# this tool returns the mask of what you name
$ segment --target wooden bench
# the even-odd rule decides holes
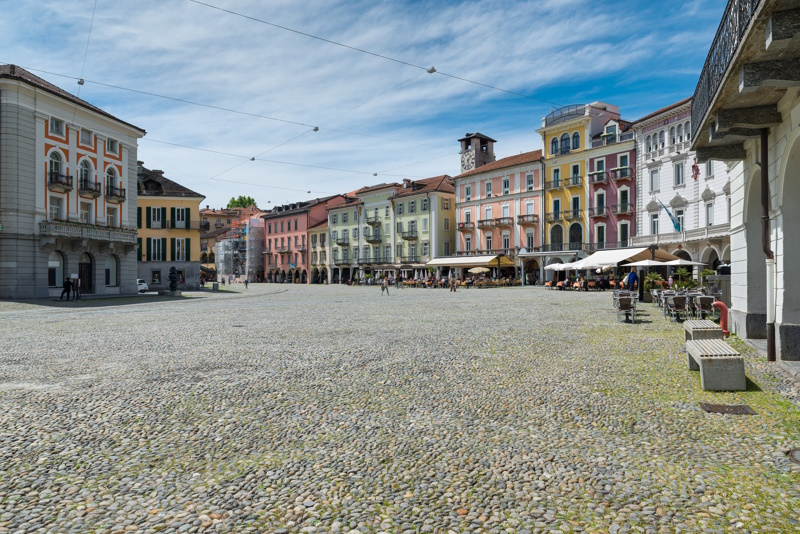
[[[739,353],[722,340],[714,339],[689,340],[685,344],[688,357],[688,365],[690,370],[700,370],[702,390],[719,391],[740,391],[746,389],[746,381],[743,358]]]
[[[723,340],[723,333],[721,327],[712,321],[708,320],[688,320],[684,322],[685,341],[713,339]]]

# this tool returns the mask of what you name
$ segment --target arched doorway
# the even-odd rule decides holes
[[[760,206],[761,186],[759,173],[755,172],[750,178],[749,191],[746,196],[746,203],[744,211],[745,223],[746,252],[742,262],[746,263],[746,269],[736,269],[741,273],[733,273],[732,278],[738,274],[746,288],[746,301],[742,303],[733,301],[733,322],[738,333],[744,331],[746,337],[757,339],[766,339],[766,268],[765,257],[761,245],[761,210]],[[745,312],[742,325],[741,312]]]
[[[295,270],[293,274],[293,283],[299,283],[300,281],[300,272],[299,270]]]
[[[692,259],[689,253],[684,250],[680,249],[672,253],[676,256],[680,258],[688,261],[692,261]]]
[[[65,280],[65,266],[64,257],[60,251],[54,251],[49,255],[48,262],[48,285],[51,287],[61,287]]]
[[[323,284],[327,283],[328,278],[327,269],[323,268],[320,273],[320,283]]]
[[[706,268],[716,270],[720,263],[719,256],[716,250],[712,247],[708,247],[702,252],[700,261],[706,264]]]
[[[286,272],[285,270],[281,270],[280,275],[280,283],[284,283],[286,280]]]
[[[583,231],[582,227],[580,223],[573,223],[569,228],[569,250],[579,250],[582,248],[583,238]]]
[[[524,267],[526,279],[525,282],[529,285],[534,285],[538,282],[540,274],[540,267],[538,261],[534,259],[530,259],[525,262]]]
[[[301,283],[306,284],[308,280],[307,279],[307,273],[305,269],[303,271],[302,269],[301,279]]]
[[[550,234],[550,238],[551,250],[555,251],[559,251],[563,250],[564,234],[563,227],[559,225],[556,225],[551,228]]]
[[[79,277],[81,294],[85,293],[88,294],[92,293],[93,287],[93,267],[92,258],[86,253],[84,253],[80,256],[78,268],[79,266],[78,273]]]
[[[800,212],[797,201],[800,196],[800,138],[796,138],[792,145],[782,177],[783,181],[780,199],[780,219],[778,224],[772,223],[773,236],[777,225],[778,235],[782,233],[783,247],[773,245],[777,262],[776,269],[778,273],[776,303],[777,310],[776,319],[777,338],[776,343],[776,351],[779,361],[800,360],[800,262],[800,251],[795,244],[793,232],[800,227]],[[759,253],[761,263],[765,264],[764,255]]]

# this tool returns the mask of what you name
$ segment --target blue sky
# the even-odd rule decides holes
[[[253,196],[262,207],[352,190],[365,185],[460,172],[457,139],[477,130],[498,140],[495,151],[498,158],[541,148],[541,140],[535,131],[552,106],[602,101],[618,105],[624,118],[633,120],[692,94],[724,8],[725,1],[555,0],[418,1],[334,0],[206,0],[209,4],[419,66],[436,66],[437,74],[328,43],[185,0],[97,0],[91,35],[89,31],[95,0],[44,0],[25,2],[4,1],[0,28],[0,63],[15,63],[77,95],[82,71],[87,83],[80,90],[80,97],[149,132],[139,145],[139,160],[207,197],[205,204],[218,207],[239,194]],[[101,86],[94,81],[305,124],[299,125],[210,109]],[[530,96],[522,97],[461,81],[448,74]],[[238,157],[173,146],[164,142],[244,156]]]

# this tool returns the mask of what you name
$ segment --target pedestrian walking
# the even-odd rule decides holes
[[[247,278],[245,278],[244,282],[246,290],[247,289],[249,288],[249,282]]]
[[[453,292],[457,292],[456,289],[456,278],[454,277],[450,279],[450,291]]]
[[[381,283],[382,293],[383,294],[384,290],[387,296],[389,295],[389,290],[388,277],[384,277]]]
[[[63,287],[62,293],[59,299],[61,301],[63,298],[66,293],[66,300],[69,301],[70,299],[70,295],[72,288],[72,283],[71,279],[67,278],[65,278],[64,282],[62,287]]]
[[[630,272],[627,277],[627,285],[629,291],[634,291],[638,286],[638,277],[636,273],[634,268],[631,268]]]

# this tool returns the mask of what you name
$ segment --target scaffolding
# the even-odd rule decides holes
[[[259,218],[247,218],[249,219],[233,221],[231,228],[231,237],[220,241],[216,245],[216,263],[218,275],[225,278],[229,282],[235,279],[246,279],[250,282],[256,282],[259,278],[263,281],[264,273],[264,264],[263,253],[265,246],[265,221]]]
[[[245,271],[249,282],[263,281],[265,268],[264,262],[265,236],[266,220],[259,218],[250,218],[247,223],[246,232],[246,242]]]

